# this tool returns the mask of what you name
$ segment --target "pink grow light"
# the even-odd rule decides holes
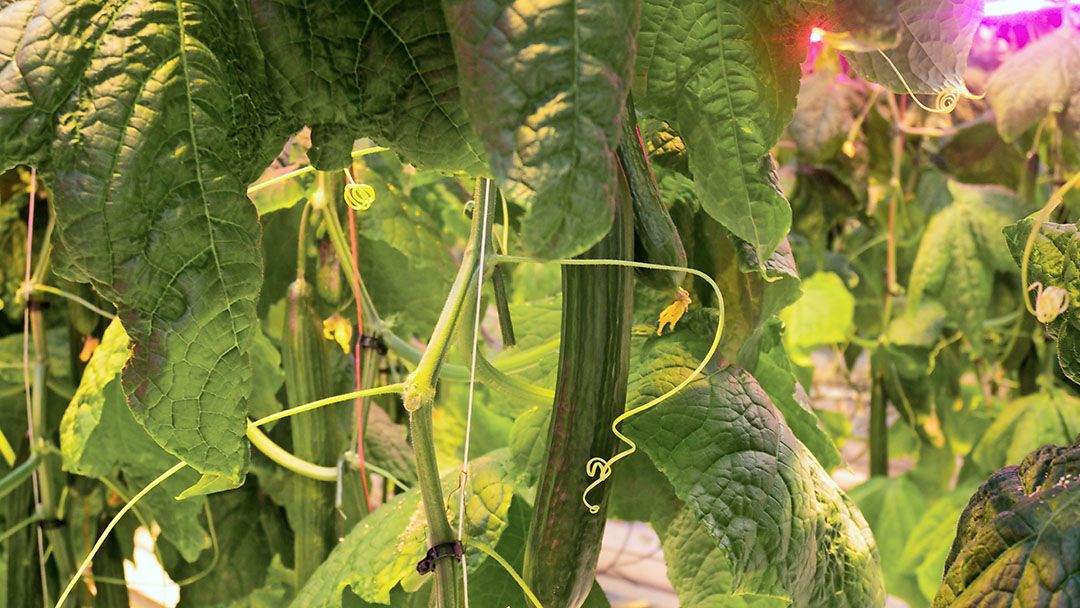
[[[986,0],[984,8],[984,17],[999,17],[1038,11],[1057,6],[1061,6],[1060,0]]]

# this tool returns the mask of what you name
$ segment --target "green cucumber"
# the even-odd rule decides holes
[[[290,285],[287,295],[287,305],[282,356],[286,378],[286,391],[289,407],[334,395],[328,361],[327,342],[322,338],[319,319],[314,308],[312,286],[304,280],[299,279]],[[325,559],[336,542],[334,515],[335,488],[333,484],[296,476],[292,483],[296,484],[295,505],[288,513],[295,537],[294,555],[298,587],[302,585]],[[332,465],[339,454],[333,432],[336,425],[333,408],[324,408],[290,418],[294,453],[302,459],[322,465]]]
[[[563,303],[560,360],[546,455],[546,464],[540,479],[526,549],[523,576],[546,608],[580,608],[593,584],[604,526],[609,486],[602,485],[590,494],[590,499],[601,508],[597,514],[590,514],[582,502],[582,494],[591,480],[586,475],[586,463],[593,457],[611,458],[619,445],[610,424],[625,409],[632,316],[633,271],[627,267],[603,266],[563,266]],[[608,236],[578,259],[614,258],[628,260],[633,258],[633,207],[625,178],[620,180],[614,224]]]
[[[623,120],[623,138],[618,150],[619,162],[626,176],[633,205],[635,244],[635,260],[643,262],[683,267],[687,264],[686,252],[678,231],[660,196],[659,190],[646,155],[644,144],[638,131],[632,100],[628,98]],[[654,289],[673,291],[681,286],[687,273],[640,269],[636,271],[638,278]]]

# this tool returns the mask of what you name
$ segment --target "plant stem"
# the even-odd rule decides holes
[[[46,405],[46,379],[48,367],[48,356],[44,320],[41,308],[28,302],[30,322],[31,341],[33,348],[31,413],[32,411],[34,435],[31,442],[32,450],[46,443],[47,420]],[[59,513],[59,498],[63,485],[63,474],[54,455],[46,455],[37,469],[37,477],[41,508],[46,517],[57,517]],[[54,556],[54,560],[60,580],[64,580],[70,576],[73,566],[72,556],[66,535],[59,529],[51,529],[45,532]]]
[[[887,405],[884,390],[884,377],[878,373],[872,375],[870,414],[869,442],[870,458],[870,476],[888,476],[888,444]]]
[[[28,458],[6,474],[3,478],[0,478],[0,501],[32,476],[34,470],[40,462],[41,457],[39,452],[33,451]]]
[[[488,214],[483,214],[481,205],[477,205],[474,210],[471,227],[462,262],[427,346],[415,369],[406,379],[403,394],[405,407],[410,413],[410,422],[419,483],[428,525],[429,542],[433,546],[454,541],[456,538],[447,518],[434,443],[432,413],[436,382],[450,346],[453,332],[465,308],[480,260],[481,234],[492,224],[494,206],[488,206]],[[456,560],[443,559],[436,562],[436,584],[433,596],[436,608],[458,608],[463,602],[459,573],[460,563]],[[475,201],[479,199],[480,185],[483,180],[478,180]]]

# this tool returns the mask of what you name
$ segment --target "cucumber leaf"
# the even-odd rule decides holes
[[[1048,392],[1038,392],[1010,401],[986,431],[972,453],[971,459],[986,471],[993,471],[1004,466],[1017,464],[1029,453],[1044,445],[1054,445],[1068,443],[1080,433],[1080,399],[1060,390],[1055,390]]]
[[[1048,116],[1059,115],[1059,123],[1067,135],[1080,142],[1080,111],[1077,107],[1080,103],[1080,33],[1072,25],[1066,24],[1054,32],[1026,46],[1006,59],[989,80],[986,94],[997,121],[997,128],[1006,141],[1013,140]]]
[[[365,518],[352,529],[299,591],[290,606],[297,608],[341,607],[342,592],[348,587],[364,601],[377,604],[390,604],[392,591],[400,582],[407,591],[416,591],[424,582],[415,571],[416,563],[424,557],[428,547],[426,520],[418,488],[400,495]],[[510,522],[509,515],[514,489],[514,475],[505,464],[508,456],[504,450],[473,460],[470,464],[466,506],[466,536],[480,540],[490,546],[496,546]],[[486,561],[484,554],[474,551],[468,553],[467,561],[470,571],[481,568]],[[458,477],[455,473],[442,478],[444,492],[456,490]],[[456,530],[456,521],[450,522]]]
[[[948,320],[965,333],[977,351],[982,350],[983,324],[991,305],[995,273],[1011,271],[1013,267],[1009,262],[1008,249],[999,232],[1017,216],[1021,204],[1010,191],[994,186],[969,186],[950,181],[949,189],[953,197],[951,204],[931,217],[918,248],[910,275],[908,311],[919,311],[924,296],[932,296],[947,304]]]
[[[832,272],[818,272],[802,281],[802,296],[795,303],[781,311],[779,315],[785,326],[784,345],[795,363],[805,366],[811,366],[810,353],[817,348],[846,342],[854,332],[854,322],[855,300],[839,275]]]
[[[1066,447],[1045,446],[1029,454],[1019,465],[1001,468],[982,484],[968,503],[959,521],[956,537],[945,564],[945,576],[933,604],[933,608],[964,608],[999,604],[1045,608],[1061,604],[1068,605],[1076,595],[1076,547],[1080,541],[1080,448],[1074,445]]]
[[[851,79],[828,68],[822,68],[802,81],[795,113],[788,130],[797,147],[799,155],[812,162],[824,162],[838,153],[862,106],[864,96]]]
[[[170,577],[174,581],[190,582],[181,586],[179,608],[201,607],[238,600],[253,593],[267,582],[275,554],[267,549],[267,539],[259,514],[262,507],[256,484],[246,484],[241,488],[207,497],[209,513],[217,534],[217,554],[208,551],[193,563],[165,564]]]
[[[876,539],[881,557],[881,565],[889,594],[904,596],[917,595],[917,590],[904,575],[909,573],[900,567],[900,560],[903,550],[926,507],[926,502],[920,489],[907,475],[894,477],[873,477],[850,491],[850,496],[868,521]]]
[[[733,595],[732,579],[729,562],[705,526],[700,523],[692,510],[684,507],[675,517],[663,538],[663,549],[669,577],[679,597],[679,605],[683,608],[712,608],[720,605],[726,608],[785,608],[791,604],[785,599],[751,594]]]
[[[1068,294],[1069,308],[1048,325],[1049,330],[1057,339],[1058,360],[1064,374],[1075,383],[1080,384],[1080,308],[1076,304],[1080,299],[1080,232],[1075,224],[1044,223],[1036,237],[1029,261],[1028,283],[1039,282],[1046,288],[1053,286],[1065,289]],[[1004,232],[1008,247],[1017,265],[1021,264],[1026,243],[1033,226],[1033,220],[1029,217],[1006,227]],[[1027,296],[1034,299],[1034,293]]]
[[[596,0],[585,3],[568,0],[556,0],[539,4],[523,0],[442,0],[454,45],[463,95],[472,101],[466,105],[488,152],[492,172],[509,199],[528,208],[522,223],[523,245],[539,257],[568,257],[586,251],[609,231],[613,220],[619,173],[614,152],[620,137],[620,117],[630,84],[638,4],[629,0]]]
[[[703,376],[668,400],[626,422],[625,430],[671,482],[677,495],[692,509],[731,565],[734,592],[789,597],[795,606],[881,606],[885,600],[875,543],[864,518],[788,428],[768,396],[748,373],[717,358],[708,363]],[[635,407],[667,390],[689,375],[707,351],[716,322],[716,311],[704,310],[688,314],[671,334],[642,341],[632,355],[628,407]]]
[[[790,207],[777,186],[770,151],[794,112],[805,40],[774,40],[772,32],[799,30],[798,25],[767,3],[732,0],[697,0],[682,2],[644,0],[633,83],[638,107],[652,116],[668,121],[682,136],[703,209],[737,237],[751,244],[759,260],[768,260],[791,226]]]
[[[924,510],[911,530],[899,559],[895,575],[891,575],[895,582],[889,587],[890,593],[901,597],[913,608],[926,608],[936,594],[944,574],[944,566],[956,533],[956,524],[974,488],[962,486],[942,497]]]
[[[72,473],[107,480],[112,479],[118,469],[122,474],[129,497],[176,463],[176,459],[158,446],[131,415],[120,387],[120,372],[130,355],[130,342],[120,322],[115,319],[108,328],[88,364],[77,389],[61,421],[60,444],[64,469]],[[184,468],[146,495],[136,509],[146,514],[161,527],[163,538],[175,546],[184,559],[193,562],[204,549],[210,548],[210,538],[198,521],[206,498],[199,497],[178,501],[174,497],[197,481],[198,475],[191,468]]]
[[[845,56],[862,78],[881,84],[898,93],[931,94],[963,87],[968,55],[983,14],[984,0],[899,0],[896,4],[900,19],[900,41],[894,48],[863,53],[847,52]]]

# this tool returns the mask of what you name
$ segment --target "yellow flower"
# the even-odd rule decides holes
[[[353,332],[353,328],[350,322],[339,314],[336,313],[328,318],[323,320],[323,333],[325,339],[336,341],[346,355],[349,354]]]
[[[689,294],[681,288],[677,288],[675,301],[664,309],[659,315],[658,322],[657,335],[661,335],[666,324],[672,331],[677,323],[687,311],[691,301]]]
[[[78,358],[82,362],[88,362],[100,343],[100,340],[94,336],[86,336],[83,341],[83,345]]]
[[[854,158],[856,151],[855,143],[851,140],[845,140],[842,145],[842,153],[849,158]]]

